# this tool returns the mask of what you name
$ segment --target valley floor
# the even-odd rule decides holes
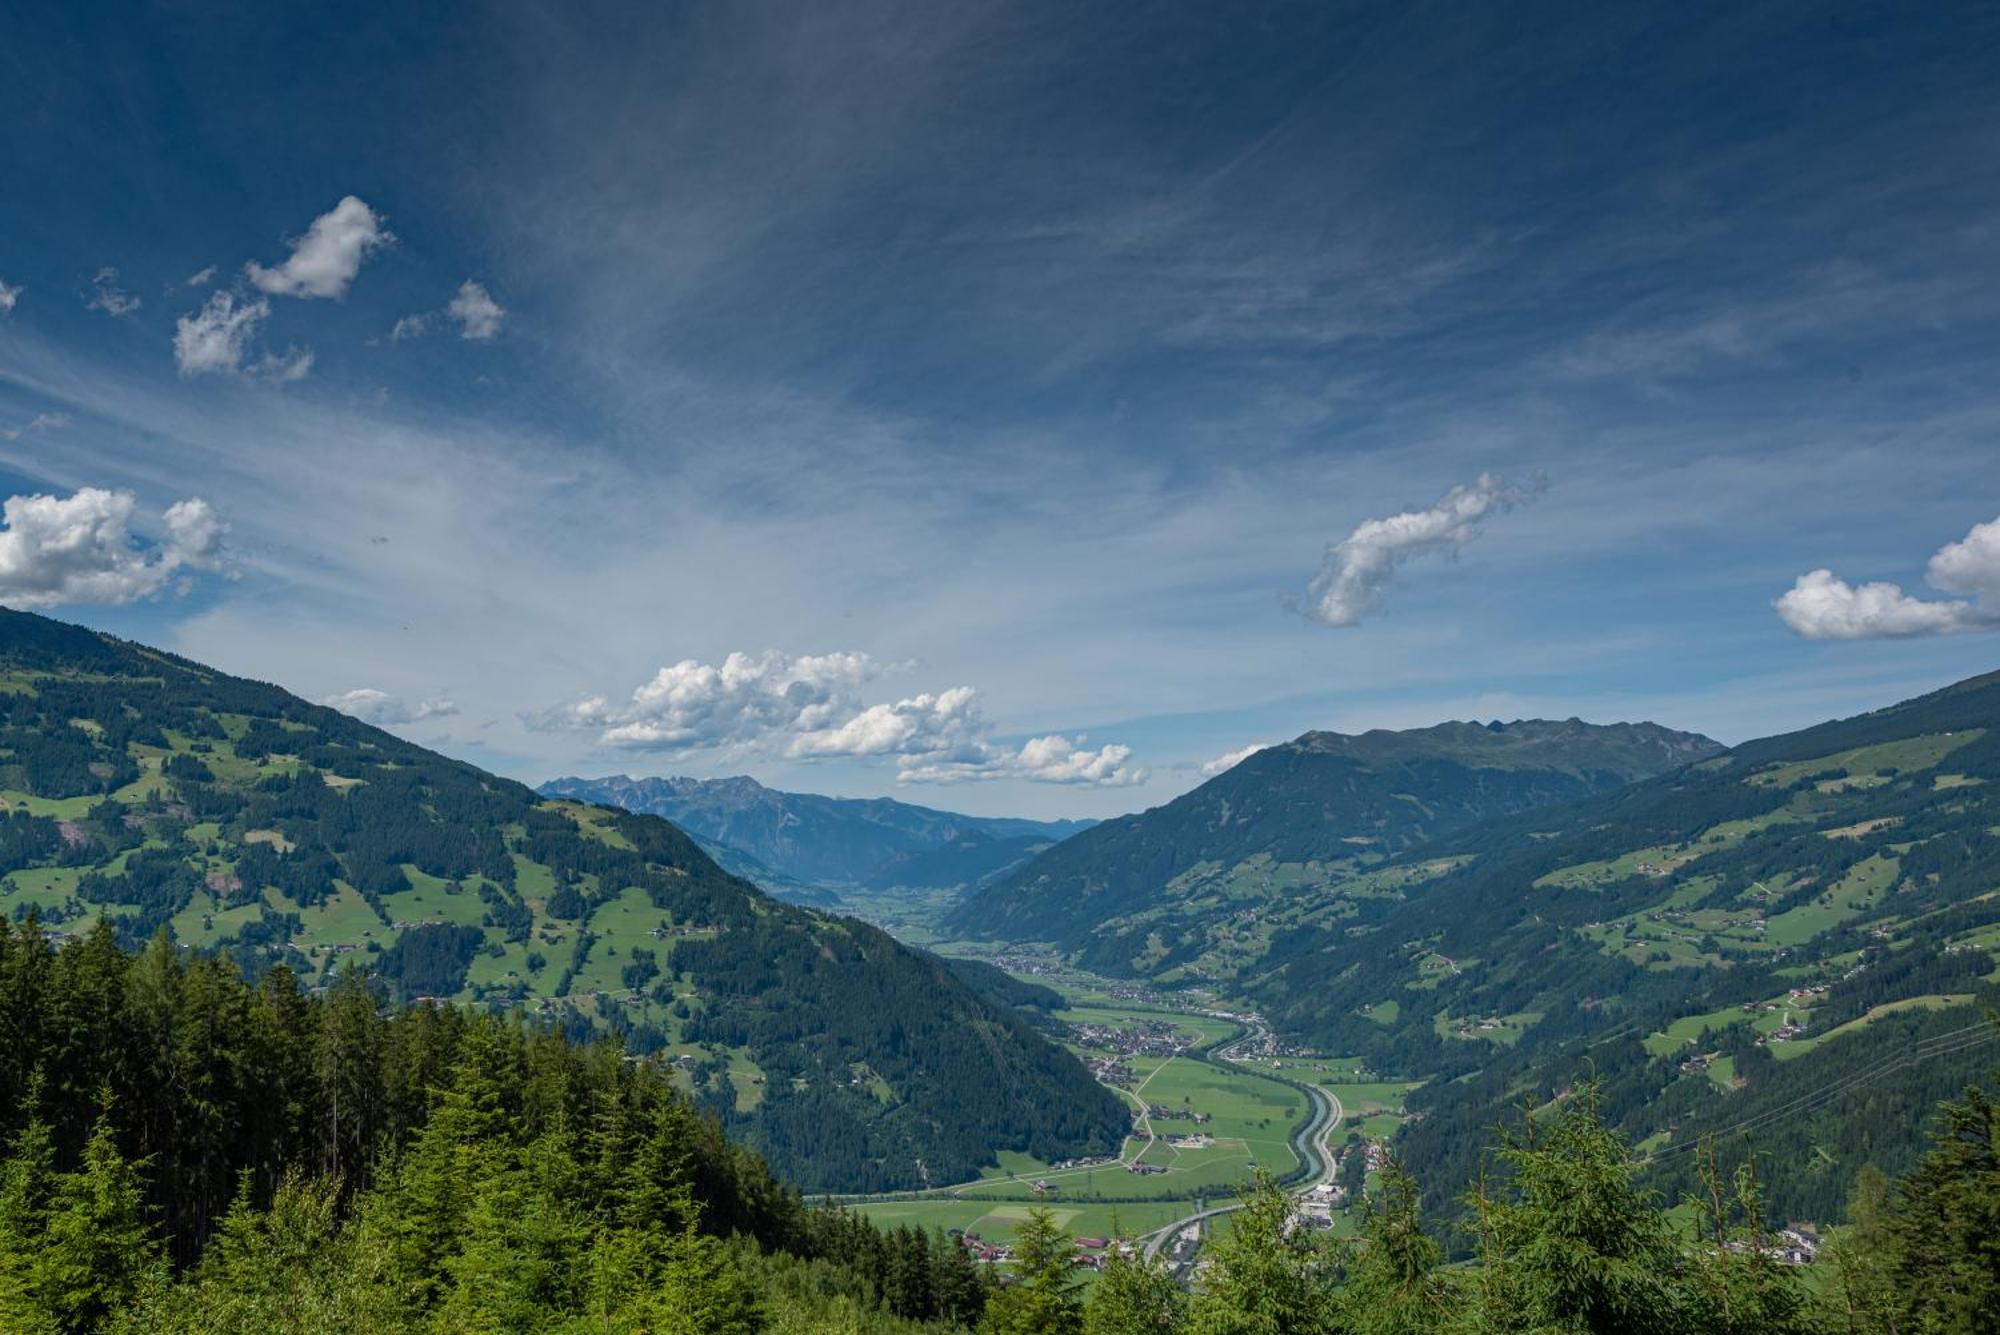
[[[1261,1170],[1289,1186],[1333,1233],[1352,1232],[1351,1187],[1365,1178],[1403,1117],[1403,1098],[1415,1083],[1381,1081],[1357,1061],[1283,1050],[1255,1016],[1223,1010],[1209,997],[1193,993],[1160,994],[1033,956],[1007,954],[992,960],[1021,979],[1057,990],[1064,998],[1065,1044],[1133,1108],[1133,1128],[1115,1159],[1052,1164],[1013,1153],[975,1180],[887,1197],[855,1198],[849,1203],[879,1224],[959,1230],[992,1247],[1005,1247],[1034,1205],[1050,1209],[1060,1227],[1081,1239],[1137,1239],[1149,1252],[1188,1257],[1206,1232],[1227,1229],[1241,1189]]]

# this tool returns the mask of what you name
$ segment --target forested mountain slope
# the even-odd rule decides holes
[[[1721,749],[1708,739],[1651,725],[1529,720],[1505,724],[1448,723],[1409,731],[1378,730],[1355,736],[1317,731],[1260,752],[1162,807],[1104,823],[1057,846],[967,900],[949,924],[967,935],[1052,942],[1094,968],[1167,977],[1227,977],[1254,960],[1284,922],[1331,907],[1325,892],[1339,886],[1362,895],[1383,889],[1356,878],[1427,840],[1483,820],[1561,802],[1671,770]]]
[[[1350,896],[1340,915],[1282,932],[1241,989],[1280,1029],[1333,1052],[1363,1054],[1382,1069],[1433,1078],[1409,1103],[1421,1115],[1402,1140],[1426,1180],[1464,1181],[1478,1134],[1524,1094],[1556,1095],[1586,1068],[1602,1075],[1605,1114],[1647,1149],[1666,1151],[1660,1171],[1685,1175],[1691,1157],[1678,1151],[1704,1133],[1746,1130],[1789,1172],[1774,1176],[1777,1208],[1809,1217],[1836,1209],[1855,1168],[1871,1159],[1893,1173],[1915,1161],[1922,1111],[1990,1061],[1976,1022],[2000,974],[2000,673],[1871,713],[1754,743],[1622,790],[1449,835],[1394,865],[1409,874],[1397,895]]]
[[[58,936],[106,915],[129,945],[167,929],[186,947],[227,950],[248,968],[280,961],[316,987],[356,963],[400,997],[430,996],[516,1008],[580,1033],[602,1028],[672,1060],[684,1085],[791,1180],[808,1187],[868,1189],[966,1177],[1002,1148],[1052,1157],[1115,1148],[1127,1119],[1121,1104],[1066,1053],[1039,1038],[1011,1009],[981,999],[940,963],[863,924],[777,903],[721,869],[668,821],[537,795],[277,689],[35,615],[0,613],[0,910],[17,921],[32,911]]]
[[[965,816],[883,798],[850,799],[772,790],[745,776],[716,780],[677,777],[636,779],[618,775],[595,779],[568,777],[547,781],[538,790],[547,796],[569,797],[665,817],[698,838],[748,856],[780,878],[777,890],[792,898],[786,882],[823,891],[843,888],[950,888],[976,885],[1089,826],[1091,822]]]

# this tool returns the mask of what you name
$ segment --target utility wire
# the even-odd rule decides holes
[[[1662,1148],[1640,1158],[1642,1165],[1697,1147],[1708,1140],[1719,1140],[1749,1132],[1778,1120],[1813,1111],[1860,1086],[1932,1057],[1954,1054],[2000,1040],[2000,1029],[1984,1021],[1922,1041],[1901,1052],[1837,1079],[1782,1104],[1700,1137]]]

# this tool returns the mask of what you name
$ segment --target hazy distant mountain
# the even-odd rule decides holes
[[[790,898],[838,888],[950,888],[977,885],[1094,824],[1083,820],[1043,821],[950,813],[886,798],[848,799],[773,790],[745,776],[708,781],[682,777],[636,779],[618,775],[595,779],[564,777],[540,785],[542,795],[575,798],[665,817],[715,849],[726,867],[733,852],[766,868],[774,884],[760,878],[742,862],[731,868]]]
[[[1454,722],[1408,731],[1377,730],[1356,736],[1316,731],[1256,754],[1163,807],[1101,823],[987,886],[960,906],[949,924],[964,933],[1059,943],[1100,967],[1156,973],[1203,960],[1206,973],[1227,972],[1314,895],[1448,830],[1628,784],[1712,755],[1722,748],[1710,739],[1645,723],[1601,726],[1571,721]],[[1256,924],[1230,923],[1256,904]]]

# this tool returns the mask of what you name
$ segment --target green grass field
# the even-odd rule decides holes
[[[1772,1055],[1779,1060],[1789,1060],[1803,1055],[1818,1046],[1842,1035],[1858,1031],[1884,1016],[1912,1010],[1938,1010],[1969,1003],[1975,999],[1972,994],[1930,994],[1887,1003],[1875,1007],[1859,1017],[1818,1034],[1811,1034],[1786,1042],[1772,1044]]]
[[[1792,909],[1769,920],[1766,937],[1774,946],[1801,945],[1875,903],[1894,883],[1899,872],[1897,858],[1876,854],[1854,865],[1840,881],[1810,903]]]
[[[882,1227],[913,1226],[922,1229],[958,1229],[977,1233],[986,1241],[1007,1241],[1026,1217],[1031,1204],[987,1201],[924,1199],[867,1203],[852,1207]],[[1180,1202],[1097,1203],[1058,1201],[1048,1205],[1058,1224],[1075,1236],[1135,1238],[1159,1228],[1188,1213],[1188,1207]]]

